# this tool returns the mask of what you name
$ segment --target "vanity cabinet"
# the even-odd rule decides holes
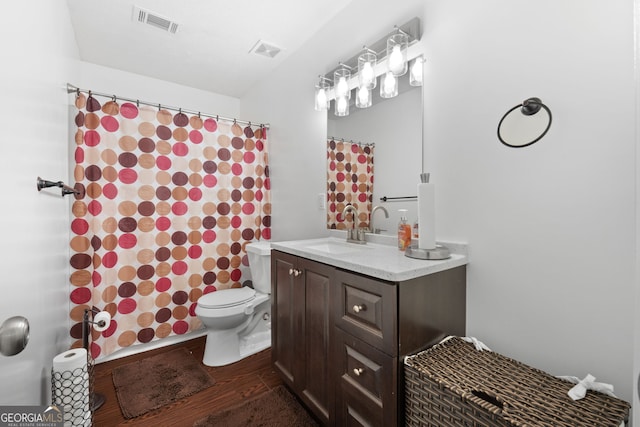
[[[272,362],[275,369],[281,376],[283,380],[314,413],[318,419],[326,425],[333,424],[334,393],[328,380],[331,374],[330,322],[331,310],[330,287],[335,269],[331,266],[277,251],[271,251],[272,271]]]
[[[463,265],[423,276],[398,282],[382,280],[272,249],[272,363],[285,382],[324,425],[353,426],[404,426],[403,358],[434,344],[449,335],[465,336],[466,267]]]
[[[346,271],[337,269],[332,283],[334,332],[334,370],[336,402],[336,426],[404,426],[404,405],[403,362],[404,356],[412,354],[436,343],[448,335],[465,335],[466,268],[462,266],[436,273],[400,282],[385,281]]]

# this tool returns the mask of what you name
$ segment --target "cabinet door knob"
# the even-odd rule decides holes
[[[294,274],[295,277],[299,276],[301,274],[301,270],[295,269],[293,274]]]
[[[357,304],[353,306],[353,311],[356,313],[358,313],[362,311],[366,311],[366,305],[362,304]]]
[[[354,375],[359,376],[364,372],[364,369],[362,368],[354,368],[353,371]]]

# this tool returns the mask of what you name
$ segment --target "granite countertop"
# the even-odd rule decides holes
[[[340,236],[339,232],[334,232],[329,237],[313,239],[271,242],[271,248],[283,252],[313,260],[347,270],[363,274],[387,281],[402,281],[442,271],[467,264],[468,260],[466,244],[438,242],[439,245],[443,245],[450,249],[451,254],[450,258],[443,260],[423,260],[406,257],[395,245],[395,236],[368,235],[366,244],[347,243],[345,238]]]

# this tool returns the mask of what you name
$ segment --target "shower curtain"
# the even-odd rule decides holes
[[[364,228],[369,226],[372,205],[374,174],[374,144],[361,144],[334,139],[327,140],[327,228],[332,229],[348,229],[353,227],[354,219],[350,212],[344,218],[341,213],[347,205],[353,205],[358,211],[359,226]]]
[[[81,346],[83,314],[86,308],[109,312],[112,318],[110,326],[103,332],[92,331],[90,354],[95,358],[103,357],[119,349],[199,329],[202,325],[194,313],[199,296],[210,292],[251,285],[245,246],[249,241],[270,238],[270,202],[267,137],[265,128],[239,125],[236,121],[218,120],[166,109],[104,99],[102,103],[89,93],[78,92],[75,104],[75,186],[80,192],[73,203],[70,248],[71,282],[70,301],[71,335],[75,340],[73,347]]]

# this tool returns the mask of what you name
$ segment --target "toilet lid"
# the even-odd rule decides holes
[[[240,288],[235,288],[219,291],[211,292],[202,296],[198,300],[198,305],[204,308],[222,308],[234,306],[244,303],[251,300],[255,297],[255,290],[249,287],[242,287]]]

